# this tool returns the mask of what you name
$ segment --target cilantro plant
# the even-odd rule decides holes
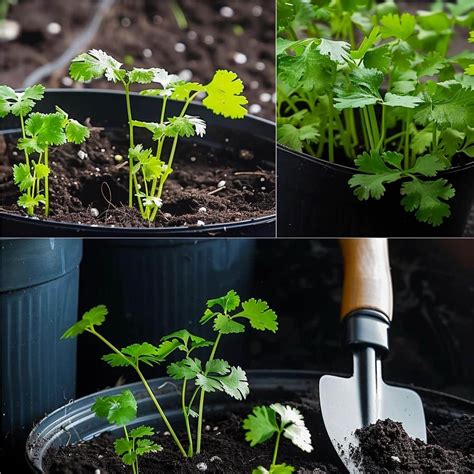
[[[149,453],[158,452],[162,450],[161,446],[153,442],[150,437],[154,435],[154,428],[141,425],[129,431],[126,426],[136,419],[137,411],[137,403],[133,394],[130,390],[126,390],[118,395],[107,396],[103,397],[97,397],[91,409],[97,417],[107,419],[109,423],[116,425],[123,428],[124,434],[124,438],[119,438],[114,441],[114,446],[116,454],[121,457],[124,464],[131,466],[133,474],[139,473],[138,462],[139,457]]]
[[[420,11],[415,15],[397,13],[396,3],[388,2],[377,5],[370,1],[358,0],[325,0],[314,5],[306,2],[288,0],[280,7],[279,34],[277,42],[278,80],[278,143],[319,158],[352,163],[359,170],[348,182],[360,200],[383,198],[387,184],[400,182],[401,203],[406,211],[415,213],[417,220],[437,227],[450,215],[449,201],[455,194],[454,188],[446,179],[437,177],[439,173],[466,159],[474,159],[474,82],[469,74],[474,74],[472,51],[451,56],[447,54],[456,25],[471,27],[474,23],[473,3],[460,0],[455,4],[434,4],[432,11]]]
[[[242,302],[235,291],[230,290],[225,296],[208,301],[204,315],[200,320],[201,324],[212,323],[217,337],[212,341],[197,336],[184,329],[163,337],[158,346],[148,343],[138,343],[119,349],[99,332],[98,327],[102,325],[108,313],[107,308],[102,305],[93,308],[84,314],[81,320],[76,323],[63,334],[62,338],[71,338],[85,332],[92,334],[102,341],[113,352],[103,356],[103,360],[113,367],[130,367],[135,370],[179,450],[184,457],[191,457],[196,453],[200,453],[202,445],[202,431],[205,393],[220,391],[237,400],[245,399],[250,392],[245,371],[237,366],[233,366],[227,361],[216,357],[219,344],[224,335],[241,333],[245,331],[247,322],[253,329],[276,332],[278,327],[276,314],[269,308],[266,302],[252,298]],[[188,449],[185,450],[141,370],[143,364],[150,366],[161,364],[168,360],[173,353],[181,353],[185,356],[178,360],[170,361],[167,366],[167,372],[170,377],[181,382],[181,404],[188,441]],[[210,351],[208,357],[204,359],[196,357],[194,352],[198,350],[206,349]],[[192,418],[196,418],[196,439],[194,440],[191,426]]]
[[[0,117],[4,117],[9,114],[19,117],[21,126],[21,137],[18,141],[18,148],[24,152],[25,162],[20,164],[15,164],[13,168],[13,178],[22,193],[18,200],[18,205],[26,209],[29,215],[33,215],[36,207],[43,204],[45,215],[49,215],[49,153],[51,146],[58,146],[68,142],[79,144],[89,137],[89,129],[75,120],[68,117],[67,113],[58,107],[56,112],[48,114],[38,113],[31,113],[37,101],[42,100],[45,88],[41,85],[35,85],[27,88],[22,92],[17,92],[4,84],[0,89]]]
[[[269,406],[258,406],[254,408],[252,413],[243,421],[243,427],[246,433],[245,437],[252,447],[267,441],[276,435],[275,445],[271,464],[268,470],[261,466],[253,470],[253,474],[290,474],[295,471],[294,467],[286,464],[278,464],[277,459],[280,440],[282,435],[291,440],[292,443],[305,452],[311,452],[313,449],[311,442],[311,434],[305,425],[303,417],[299,410],[290,406],[278,403],[274,403]]]
[[[70,75],[74,80],[87,81],[104,77],[109,81],[121,83],[124,89],[129,131],[129,207],[133,207],[133,198],[135,194],[142,217],[150,222],[154,221],[163,203],[162,199],[163,189],[167,179],[173,171],[172,167],[179,137],[203,136],[206,132],[206,123],[199,117],[187,115],[187,110],[192,101],[200,94],[205,95],[202,104],[216,114],[235,119],[244,117],[248,111],[243,106],[249,102],[242,94],[244,87],[242,82],[233,71],[218,70],[210,82],[205,85],[194,82],[187,82],[161,68],[134,68],[130,70],[123,69],[121,63],[101,50],[91,50],[74,58],[70,67]],[[160,88],[144,90],[141,94],[151,96],[159,96],[163,99],[161,103],[161,109],[156,112],[157,122],[142,122],[133,117],[130,96],[131,87],[136,84],[158,84]],[[150,131],[152,140],[156,142],[156,149],[147,148],[135,141],[134,130],[139,127]],[[167,117],[166,109],[168,98],[184,101],[180,114],[176,116]],[[168,139],[171,143],[171,148],[166,158],[164,145]]]

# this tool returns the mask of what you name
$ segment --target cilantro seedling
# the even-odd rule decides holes
[[[67,113],[58,107],[56,112],[48,114],[38,113],[31,113],[37,101],[43,98],[45,88],[41,85],[37,85],[26,88],[24,92],[16,92],[10,87],[3,85],[0,89],[0,117],[4,117],[10,113],[20,118],[22,136],[18,141],[18,148],[24,152],[25,162],[20,164],[14,164],[13,173],[14,182],[22,193],[18,200],[18,205],[26,209],[29,215],[33,215],[35,208],[43,203],[46,217],[49,213],[49,151],[51,146],[58,146],[68,142],[79,144],[89,137],[89,129],[76,121],[68,117]],[[37,154],[36,160],[30,158]]]
[[[399,13],[393,1],[377,5],[374,1],[320,2],[313,8],[303,2],[289,0],[278,4],[279,13],[277,46],[278,82],[277,134],[279,143],[319,158],[327,157],[333,163],[341,155],[352,161],[359,171],[348,181],[358,199],[382,199],[387,183],[400,182],[401,204],[407,212],[414,212],[417,220],[437,227],[451,214],[449,201],[455,194],[454,187],[437,174],[453,166],[453,159],[473,158],[474,100],[472,53],[467,52],[449,57],[448,52],[453,30],[458,25],[471,26],[472,18],[465,13],[474,11],[473,7],[436,5],[431,12]],[[469,40],[474,41],[474,31]]]
[[[74,58],[70,67],[70,75],[74,80],[87,81],[104,77],[109,81],[121,83],[124,89],[129,131],[129,149],[128,153],[129,171],[129,206],[132,208],[135,194],[142,217],[152,223],[163,204],[162,198],[164,185],[173,170],[172,166],[179,138],[184,137],[188,138],[197,135],[201,137],[206,133],[206,123],[200,118],[186,113],[190,104],[200,94],[204,96],[202,104],[216,114],[235,119],[244,117],[247,112],[244,106],[249,102],[242,94],[244,87],[242,82],[233,71],[218,70],[208,84],[200,84],[196,82],[187,82],[161,68],[134,68],[130,70],[123,69],[121,63],[101,50],[91,50]],[[162,97],[161,110],[157,112],[157,122],[143,122],[133,118],[130,95],[131,86],[135,84],[158,84],[160,88],[141,91],[142,95]],[[152,140],[156,142],[156,150],[145,148],[141,143],[135,143],[134,131],[136,127],[149,130]],[[168,98],[184,101],[180,114],[172,117],[165,116]],[[171,141],[171,148],[166,158],[164,145],[166,141]]]
[[[254,408],[252,413],[243,421],[243,427],[246,432],[245,437],[252,447],[265,442],[272,438],[276,435],[275,445],[271,464],[268,470],[261,466],[253,470],[253,474],[290,474],[295,471],[294,467],[284,464],[277,464],[277,459],[280,441],[282,435],[290,440],[297,447],[306,452],[311,452],[313,449],[311,442],[311,434],[305,425],[303,417],[299,410],[290,406],[278,403],[274,403],[269,406],[258,406]]]
[[[98,329],[104,322],[108,313],[107,308],[102,305],[93,308],[84,314],[82,319],[69,328],[63,335],[63,339],[75,337],[85,332],[92,334],[102,341],[113,352],[102,356],[103,360],[113,367],[131,367],[138,375],[182,455],[188,458],[201,451],[202,430],[205,393],[220,391],[237,400],[244,400],[250,391],[245,371],[240,367],[231,365],[228,361],[216,358],[217,349],[223,335],[243,333],[246,328],[246,322],[255,330],[276,332],[278,327],[277,316],[268,306],[266,302],[252,298],[242,302],[235,291],[230,290],[224,297],[208,300],[204,314],[200,320],[201,324],[212,323],[217,335],[213,341],[194,335],[185,329],[177,331],[162,338],[158,346],[146,342],[133,344],[119,349],[101,334]],[[181,404],[188,440],[188,450],[185,451],[163,410],[141,370],[143,364],[150,366],[162,364],[174,353],[184,353],[184,358],[168,363],[167,372],[170,377],[181,382]],[[206,361],[195,356],[194,351],[204,349],[211,350]],[[192,437],[191,418],[197,418],[196,442]],[[194,384],[191,396],[187,397],[190,382]],[[198,412],[193,409],[194,403],[199,398]]]
[[[149,453],[160,452],[163,448],[149,438],[154,435],[154,428],[141,425],[129,431],[126,426],[136,419],[137,411],[137,403],[133,394],[130,390],[126,390],[118,395],[101,397],[97,397],[91,409],[97,417],[107,419],[109,423],[122,427],[124,431],[124,437],[114,440],[114,446],[116,454],[121,457],[124,464],[131,466],[133,474],[138,474],[139,471],[138,462],[139,457]]]

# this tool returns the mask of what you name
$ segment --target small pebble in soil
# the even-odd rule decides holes
[[[261,94],[260,94],[259,98],[261,101],[266,103],[271,101],[272,99],[272,95],[268,93],[263,93]]]
[[[198,226],[204,226],[205,224],[205,222],[201,220],[198,220],[196,224]]]
[[[203,462],[201,462],[197,464],[196,467],[199,471],[203,472],[207,470],[207,464]]]
[[[87,153],[82,150],[79,150],[77,154],[78,157],[82,160],[83,160],[88,157]]]
[[[210,431],[211,429],[210,425],[206,425],[205,428],[206,431]]]
[[[213,431],[217,431],[218,430],[218,426],[215,426],[213,429]],[[219,457],[217,456],[214,457],[219,459],[221,458],[217,458]],[[212,459],[211,460],[212,462]]]
[[[103,154],[106,150],[104,148],[101,148],[100,150]]]
[[[157,24],[161,24],[163,20],[161,16],[157,15],[156,14],[153,18],[153,23],[159,25]]]
[[[239,149],[239,158],[246,161],[249,161],[254,159],[254,154],[250,151],[245,149],[241,149],[240,151]]]
[[[99,216],[99,212],[97,208],[90,208],[90,213],[93,217],[97,217]]]
[[[223,6],[220,10],[221,17],[222,16],[226,18],[230,18],[234,15],[234,11],[231,7],[227,6]]]
[[[261,113],[262,107],[258,104],[251,104],[249,108],[249,112],[252,114],[258,114],[260,111]]]
[[[150,58],[152,55],[152,50],[148,48],[146,48],[142,51],[143,57],[148,58]]]
[[[252,8],[252,15],[258,17],[262,15],[263,11],[262,7],[259,5],[257,5]]]
[[[168,431],[164,431],[163,435],[164,434],[166,436],[170,436],[170,432]]]
[[[263,178],[262,176],[260,179],[261,182],[264,182],[265,180],[264,176]]]
[[[47,31],[49,34],[56,35],[60,33],[62,29],[62,28],[60,24],[56,22],[52,22],[47,25]]]
[[[13,156],[18,156],[18,152],[16,151],[14,151],[13,154]]]
[[[178,75],[181,80],[185,81],[189,81],[192,77],[193,74],[191,70],[187,69],[182,69],[184,70],[180,71]]]
[[[114,160],[119,162],[123,160],[123,156],[119,154],[117,154],[114,156]]]
[[[187,33],[187,35],[188,39],[193,40],[195,40],[197,37],[198,36],[196,32],[192,30]]]
[[[226,183],[226,181],[222,180],[218,182],[217,187],[220,188],[224,187]]]
[[[255,68],[259,71],[261,71],[265,70],[265,63],[264,63],[260,61],[255,64]]]
[[[71,87],[73,85],[73,81],[70,77],[66,76],[61,79],[61,83],[66,87]]]
[[[215,462],[217,461],[222,462],[222,459],[218,456],[212,456],[210,459],[211,462]]]
[[[262,186],[264,187],[261,187],[261,190],[264,191],[266,190],[266,187]]]
[[[206,35],[204,38],[204,42],[206,45],[210,45],[214,44],[215,39],[214,38],[212,35]]]
[[[123,17],[121,20],[121,24],[124,28],[128,28],[131,24],[131,22],[130,18],[127,17]]]
[[[239,52],[235,52],[237,53],[234,53],[233,58],[236,64],[245,64],[247,61],[247,56],[244,54]]]
[[[259,82],[255,80],[254,80],[250,82],[250,88],[254,90],[259,88]]]
[[[100,469],[96,469],[94,472],[94,474],[101,474],[101,473]]]
[[[206,213],[207,211],[208,210],[204,207],[200,207],[198,210],[198,212],[202,213]]]
[[[174,47],[175,51],[181,53],[185,51],[186,49],[186,47],[184,43],[177,42]]]
[[[191,162],[195,162],[196,161],[196,157],[195,156],[191,156],[190,159]]]

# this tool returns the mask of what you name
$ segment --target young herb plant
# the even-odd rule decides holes
[[[79,144],[89,137],[89,129],[75,120],[68,117],[67,113],[57,106],[55,114],[31,113],[36,103],[43,98],[45,88],[41,85],[36,85],[26,88],[24,92],[16,92],[10,87],[3,85],[0,89],[0,117],[4,117],[9,114],[19,117],[21,126],[21,137],[18,141],[18,148],[24,152],[25,162],[20,164],[15,164],[13,168],[13,175],[14,181],[22,193],[18,200],[18,205],[26,209],[29,215],[33,215],[36,208],[43,203],[45,216],[49,215],[49,153],[51,146],[58,146],[68,142]],[[37,155],[36,160],[31,158]]]
[[[213,342],[192,334],[184,329],[163,337],[158,347],[148,343],[135,344],[119,349],[98,331],[98,326],[102,325],[108,313],[107,308],[102,305],[93,308],[84,314],[81,320],[76,323],[63,334],[62,339],[75,337],[83,332],[87,332],[97,337],[113,352],[103,356],[103,360],[113,367],[130,367],[135,370],[179,450],[185,458],[201,452],[205,394],[211,392],[220,391],[238,400],[245,399],[250,392],[245,371],[237,366],[232,366],[226,361],[216,357],[217,349],[221,340],[224,335],[242,333],[246,330],[245,321],[254,329],[275,332],[278,327],[276,314],[269,308],[266,302],[252,298],[242,302],[234,290],[230,290],[225,296],[208,301],[204,315],[200,320],[201,324],[212,323],[217,335]],[[181,393],[181,404],[188,441],[188,449],[185,450],[141,370],[141,364],[152,366],[165,362],[176,351],[184,354],[184,358],[168,363],[167,373],[174,379],[182,382]],[[205,361],[194,356],[194,350],[207,348],[211,352]],[[197,418],[196,440],[193,439],[191,425],[192,418]],[[196,412],[193,404],[199,400]]]
[[[155,443],[149,438],[155,434],[152,427],[141,425],[129,431],[126,427],[136,419],[137,411],[137,403],[133,394],[130,390],[126,390],[118,395],[107,396],[103,397],[97,397],[91,409],[97,417],[107,419],[109,423],[123,428],[124,433],[124,437],[116,439],[114,443],[115,453],[120,456],[124,464],[131,466],[133,474],[138,474],[139,471],[138,462],[139,457],[149,453],[158,452],[162,450],[161,446]]]
[[[261,466],[253,470],[253,474],[290,474],[295,471],[294,467],[286,464],[277,464],[277,459],[280,440],[282,435],[291,440],[292,443],[305,452],[311,452],[313,449],[311,442],[311,434],[305,425],[303,417],[299,410],[290,406],[277,403],[268,406],[258,406],[254,408],[252,413],[243,421],[243,427],[246,432],[245,437],[252,447],[267,441],[276,435],[275,445],[271,464],[268,470]]]
[[[455,25],[468,26],[474,22],[474,15],[465,15],[474,9],[459,2],[450,12],[438,11],[396,14],[396,5],[390,1],[378,6],[369,1],[324,1],[314,7],[300,1],[287,1],[287,19],[279,22],[280,36],[277,40],[278,80],[278,142],[284,145],[320,158],[326,155],[332,163],[340,150],[359,170],[348,182],[360,200],[379,199],[385,194],[387,184],[400,181],[401,203],[405,210],[414,213],[419,221],[438,227],[450,214],[449,200],[456,194],[453,186],[438,174],[464,159],[474,158],[474,83],[468,75],[471,71],[472,53],[468,52],[449,57],[447,52]]]
[[[164,184],[173,170],[172,166],[179,138],[197,135],[201,137],[206,133],[206,123],[199,117],[187,115],[187,110],[192,101],[200,94],[205,96],[201,103],[216,114],[235,119],[244,117],[247,112],[244,106],[249,102],[242,94],[244,87],[242,82],[233,71],[218,70],[210,82],[205,85],[194,82],[187,82],[161,68],[134,68],[130,70],[123,69],[121,63],[101,50],[91,50],[76,57],[70,67],[70,75],[74,80],[87,81],[104,77],[109,81],[121,83],[124,89],[129,131],[129,207],[133,207],[133,196],[136,196],[141,215],[145,220],[153,222],[163,203],[162,199]],[[157,110],[157,122],[145,122],[133,118],[130,94],[131,86],[135,84],[153,84],[159,84],[160,88],[141,91],[142,95],[162,97],[161,110]],[[156,142],[156,149],[146,148],[135,140],[134,130],[138,127],[150,131],[152,140]],[[179,115],[168,117],[166,112],[167,102],[169,98],[185,101]],[[171,143],[171,148],[166,159],[164,144],[168,139]]]

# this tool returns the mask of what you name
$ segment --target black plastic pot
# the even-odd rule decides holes
[[[137,383],[111,389],[87,396],[57,410],[42,420],[29,435],[26,450],[27,458],[34,472],[43,472],[43,463],[47,452],[50,448],[63,446],[83,440],[89,440],[107,430],[121,436],[121,429],[111,426],[94,416],[90,409],[96,397],[116,394],[128,388],[134,393],[138,403],[138,416],[131,427],[143,424],[152,425],[162,430],[163,426],[155,407],[147,395],[141,383]],[[301,394],[316,393],[319,379],[323,374],[317,371],[272,371],[248,371],[248,377],[251,389],[251,399],[260,401],[272,399],[282,401],[287,393]],[[415,388],[423,400],[427,421],[450,421],[465,414],[474,415],[474,403],[459,398],[420,388]],[[169,378],[159,378],[151,381],[151,386],[171,423],[176,426],[181,426],[182,416],[180,410],[180,396],[176,387],[171,384],[163,385]],[[238,402],[220,394],[212,393],[207,395],[205,412],[206,414],[232,411],[236,407],[241,406],[243,402]],[[321,444],[325,436],[323,424],[312,428],[313,443],[320,449],[330,444]]]
[[[202,326],[197,322],[204,312],[206,300],[224,295],[230,289],[234,289],[244,298],[248,298],[253,282],[253,277],[256,241],[252,239],[130,239],[113,239],[109,240],[86,240],[84,244],[84,258],[81,266],[80,307],[81,312],[99,304],[105,304],[109,310],[109,318],[100,331],[121,346],[146,341],[156,344],[162,336],[183,328],[204,336],[213,337],[211,326]],[[78,372],[79,376],[78,389],[80,393],[89,393],[109,384],[113,385],[119,375],[104,364],[95,364],[104,352],[103,343],[85,335],[79,341]],[[231,338],[227,349],[231,354],[233,360],[243,364],[242,337]],[[94,375],[90,375],[90,366],[97,366]]]
[[[2,444],[8,448],[8,454],[23,443],[34,421],[75,397],[76,375],[76,341],[61,342],[59,338],[64,331],[77,320],[79,265],[82,254],[82,242],[78,239],[67,240],[63,239],[9,240],[1,240],[0,253],[0,306],[2,369]]]
[[[417,221],[413,213],[406,212],[401,205],[400,183],[387,184],[385,195],[379,200],[359,201],[347,183],[354,173],[355,169],[293,151],[278,144],[277,151],[278,180],[277,182],[278,236],[284,237],[299,236],[314,237],[363,236],[367,237],[400,236],[462,236],[468,219],[474,194],[474,162],[439,173],[439,177],[445,178],[455,187],[456,195],[450,200],[451,216],[441,225],[436,227]]]
[[[4,236],[111,237],[192,237],[218,236],[275,237],[275,215],[271,214],[254,219],[195,227],[127,228],[104,226],[93,227],[89,225],[66,223],[34,219],[27,217],[0,212],[0,225]],[[202,144],[207,144],[213,148],[234,148],[243,144],[254,152],[257,160],[261,162],[274,163],[274,146],[275,128],[273,122],[253,116],[248,116],[241,120],[232,120],[217,116],[199,104],[192,104],[187,111],[191,115],[198,115],[208,123],[208,130],[206,136],[198,141]],[[94,126],[121,127],[127,122],[124,94],[120,92],[99,90],[74,90],[52,89],[47,91],[44,98],[33,110],[40,112],[53,112],[57,104],[77,120],[82,121],[90,117]],[[134,93],[131,100],[134,115],[137,120],[150,121],[156,120],[156,111],[160,109],[160,98],[143,96]],[[0,134],[8,135],[19,131],[19,124],[15,117],[10,116],[0,122]],[[170,115],[179,114],[182,103],[168,100],[167,110]]]

